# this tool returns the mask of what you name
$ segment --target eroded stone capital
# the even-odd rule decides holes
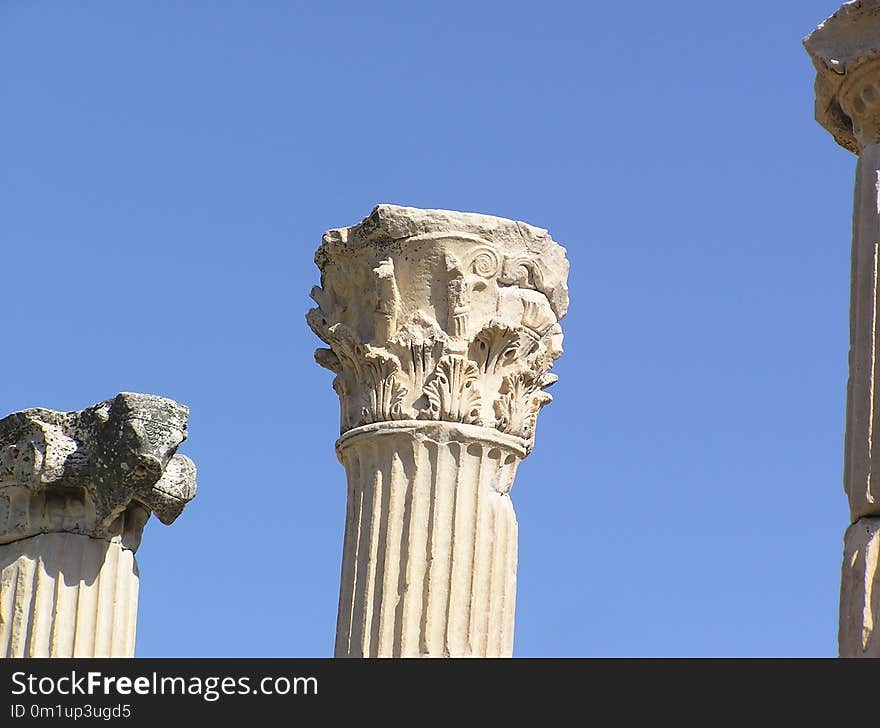
[[[568,309],[567,277],[569,266],[564,250],[544,230],[523,223],[487,215],[380,205],[360,224],[326,232],[314,259],[321,272],[321,287],[314,287],[312,297],[319,306],[306,315],[311,328],[330,348],[316,350],[316,361],[336,374],[333,385],[341,401],[341,432],[372,423],[403,420],[432,420],[485,426],[523,439],[531,447],[538,410],[552,398],[543,390],[557,380],[549,370],[562,351],[562,332],[559,322]]]
[[[136,549],[141,530],[151,511],[165,524],[173,522],[196,492],[195,467],[190,459],[175,452],[187,435],[188,408],[170,399],[146,394],[124,393],[79,412],[59,412],[38,407],[15,413],[0,420],[0,543],[7,543],[41,533],[60,532],[78,533],[98,538],[121,536]]]
[[[866,145],[880,143],[880,0],[857,0],[845,4],[804,39],[804,44],[812,59],[817,72],[815,87],[816,98],[815,109],[816,120],[831,133],[839,144],[858,155]]]

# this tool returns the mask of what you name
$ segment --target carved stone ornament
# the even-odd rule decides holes
[[[564,250],[544,230],[523,223],[484,215],[380,205],[359,225],[328,231],[314,259],[321,270],[321,286],[311,290],[317,306],[306,315],[310,327],[330,348],[316,350],[316,362],[336,374],[333,386],[341,401],[341,433],[371,423],[401,420],[434,420],[486,426],[533,442],[537,412],[553,398],[543,390],[557,380],[548,370],[562,353],[562,331],[558,322],[569,306],[566,282],[569,266]]]
[[[188,408],[169,399],[145,394],[122,393],[111,399],[79,412],[59,412],[38,407],[15,413],[0,420],[0,545],[43,533],[72,533],[107,539],[120,535],[127,546],[135,550],[144,524],[152,511],[165,525],[173,522],[196,493],[195,466],[187,456],[175,454],[178,446],[186,439]]]
[[[815,119],[831,133],[839,144],[858,155],[866,145],[880,143],[880,32],[880,0],[857,0],[845,4],[804,39],[804,45],[812,59],[817,72],[815,83]]]
[[[134,554],[151,511],[166,525],[175,520],[196,491],[196,467],[190,459],[175,452],[187,435],[188,408],[169,399],[145,394],[122,393],[111,399],[78,412],[60,412],[39,408],[24,410],[0,419],[0,657],[133,657],[135,646],[139,577]]]
[[[329,347],[316,350],[316,361],[336,374],[333,385],[340,398],[341,434],[335,448],[348,476],[347,509],[335,654],[340,657],[509,656],[513,650],[518,526],[509,493],[520,461],[533,446],[538,411],[552,399],[544,390],[557,380],[548,370],[562,353],[560,320],[568,306],[566,252],[543,230],[518,222],[484,215],[380,205],[361,224],[327,232],[315,257],[322,284],[311,292],[318,306],[306,315],[310,326]]]

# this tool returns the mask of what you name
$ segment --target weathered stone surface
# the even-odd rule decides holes
[[[549,370],[562,351],[562,333],[558,320],[566,313],[568,263],[564,251],[544,230],[522,223],[484,215],[380,205],[361,224],[327,232],[314,260],[321,270],[321,288],[313,288],[312,296],[319,306],[306,316],[313,331],[331,347],[316,351],[316,361],[336,374],[333,385],[341,401],[341,431],[380,421],[427,419],[485,425],[526,439],[531,447],[538,410],[553,398],[543,390],[557,380]]]
[[[519,464],[525,453],[522,440],[485,428],[459,423],[379,423],[345,433],[336,446],[348,475],[348,500],[336,647],[337,657],[407,657],[430,656],[457,657],[510,657],[513,644],[517,554],[517,523],[509,493]]]
[[[333,385],[340,399],[342,434],[336,449],[348,475],[348,503],[336,647],[336,656],[504,656],[512,653],[518,527],[509,495],[518,463],[533,447],[538,413],[552,398],[543,390],[557,380],[549,369],[562,352],[560,318],[566,313],[568,263],[564,250],[543,230],[523,223],[485,215],[380,205],[361,224],[327,232],[314,259],[321,271],[321,286],[311,292],[318,305],[306,317],[314,332],[331,347],[316,351],[316,361],[336,374]]]
[[[880,172],[880,145],[870,145],[864,148],[857,164],[853,225],[850,317],[850,343],[844,466],[844,487],[848,496],[852,523],[863,516],[880,515],[880,429],[875,423],[880,422],[880,392],[877,387],[880,362],[880,286],[877,281],[880,268],[880,194],[877,183]]]
[[[124,546],[118,538],[108,541],[70,533],[47,533],[0,546],[0,657],[130,657],[134,655],[139,580],[133,552]]]
[[[862,518],[848,528],[845,535],[840,598],[840,617],[838,637],[840,657],[880,657],[880,568],[880,518]]]
[[[151,395],[124,393],[80,412],[59,412],[35,407],[0,419],[0,543],[7,543],[41,533],[68,532],[109,539],[119,533],[119,518],[126,510],[151,509],[164,523],[172,522],[195,493],[195,467],[189,459],[174,453],[186,437],[188,408],[171,400]]]
[[[173,522],[196,492],[195,467],[190,459],[175,452],[187,435],[188,408],[169,399],[145,394],[124,393],[80,412],[59,412],[38,408],[15,413],[0,420],[0,657],[131,657],[134,652],[139,574],[134,557],[151,510],[165,524]]]
[[[160,478],[140,500],[150,509],[163,524],[168,525],[174,522],[184,509],[187,503],[195,497],[196,491],[196,467],[193,461],[185,455],[175,454],[169,460]]]
[[[812,59],[817,72],[815,87],[816,98],[815,111],[816,120],[831,133],[839,144],[857,154],[867,145],[880,142],[880,87],[877,67],[880,60],[880,0],[857,0],[845,4],[804,40],[804,44]]]

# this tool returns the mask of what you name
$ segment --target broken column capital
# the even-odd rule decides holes
[[[880,0],[857,0],[845,4],[803,40],[817,72],[815,86],[815,116],[817,121],[832,134],[837,142],[858,155],[867,145],[880,143]]]
[[[543,390],[557,380],[549,370],[562,351],[562,332],[558,322],[568,308],[567,276],[569,267],[564,248],[553,241],[546,231],[524,223],[485,215],[380,205],[360,224],[327,232],[314,258],[321,271],[321,287],[311,293],[318,306],[306,316],[311,328],[330,348],[316,351],[316,361],[336,374],[333,385],[341,400],[341,432],[378,422],[405,420],[430,420],[479,425],[522,438],[531,449],[538,410],[553,398]]]
[[[124,393],[82,411],[64,412],[36,408],[14,413],[0,420],[0,544],[17,541],[43,533],[70,533],[105,539],[120,537],[128,548],[136,550],[144,524],[152,511],[165,524],[173,522],[196,492],[195,465],[185,456],[176,454],[177,447],[186,439],[188,408],[170,399],[145,394]]]

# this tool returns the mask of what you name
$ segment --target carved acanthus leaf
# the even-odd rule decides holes
[[[523,223],[489,216],[381,205],[361,224],[327,232],[314,260],[321,270],[321,283],[311,291],[317,307],[307,314],[309,326],[330,347],[316,351],[315,360],[336,375],[333,385],[341,400],[341,431],[382,421],[428,419],[496,426],[496,412],[506,431],[531,432],[529,413],[548,397],[539,392],[552,381],[548,371],[562,351],[562,333],[558,320],[568,307],[566,253],[544,230]]]
[[[496,426],[500,431],[519,436],[529,440],[534,438],[537,415],[542,407],[552,401],[552,395],[541,390],[541,386],[548,386],[556,381],[557,376],[528,370],[524,370],[504,377],[498,399],[495,400],[493,407],[497,419]]]
[[[406,390],[396,379],[401,365],[396,357],[373,347],[365,346],[363,359],[361,364],[364,381],[364,402],[362,410],[362,424],[369,424],[374,422],[403,419],[402,405]]]
[[[340,432],[344,432],[358,425],[357,418],[353,410],[353,395],[355,390],[351,383],[351,374],[343,372],[334,378],[332,386],[339,398],[340,404]]]
[[[475,361],[483,373],[497,374],[501,369],[514,363],[523,344],[523,339],[520,330],[506,325],[502,322],[492,321],[477,334],[469,348],[470,358]]]
[[[448,343],[448,337],[436,323],[422,315],[403,325],[389,341],[388,347],[399,359],[402,371],[407,381],[409,392],[421,392],[427,380],[433,372]]]
[[[522,323],[527,328],[539,339],[545,335],[553,325],[558,322],[547,305],[542,306],[534,301],[523,300],[523,312]]]
[[[428,408],[424,415],[429,419],[462,422],[468,424],[481,424],[480,418],[481,396],[478,385],[480,374],[478,367],[472,361],[461,355],[446,355],[440,359],[433,377],[425,387],[424,392],[428,402]]]
[[[346,325],[339,323],[327,328],[327,338],[332,347],[332,351],[318,349],[315,359],[339,375],[334,379],[333,386],[340,398],[341,410],[341,427],[343,431],[352,427],[375,422],[405,418],[403,404],[407,390],[400,380],[401,366],[398,358],[384,349],[361,343]]]

